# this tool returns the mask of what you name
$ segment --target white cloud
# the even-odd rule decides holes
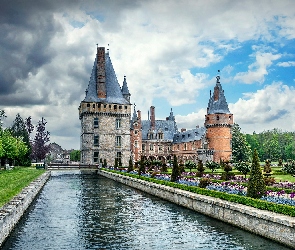
[[[273,61],[278,59],[282,56],[280,54],[276,54],[256,52],[255,57],[256,61],[248,66],[248,71],[246,72],[241,72],[237,74],[234,78],[234,80],[239,81],[243,83],[250,84],[257,82],[262,83],[264,82],[264,76],[268,74],[267,69],[268,67],[272,65]]]
[[[295,89],[281,83],[274,83],[254,93],[245,93],[243,98],[240,98],[236,103],[228,105],[234,116],[235,122],[239,124],[243,131],[250,133],[254,131],[259,132],[270,129],[279,128],[288,131],[295,131],[295,117],[292,115],[294,111],[295,101],[294,97],[295,93]]]
[[[287,62],[283,62],[277,63],[277,66],[284,67],[290,67],[295,66],[295,61],[289,61]]]

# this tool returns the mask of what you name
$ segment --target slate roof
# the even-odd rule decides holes
[[[130,93],[127,85],[126,76],[124,76],[124,79],[121,91],[123,95],[130,95]]]
[[[174,135],[173,139],[173,143],[177,143],[188,142],[192,141],[199,140],[204,136],[206,132],[206,128],[205,127],[195,128],[197,129],[188,130],[183,132],[179,132],[175,134]]]
[[[106,86],[106,98],[98,98],[97,93],[97,86],[96,82],[97,76],[96,66],[97,62],[97,54],[96,56],[90,79],[87,90],[86,91],[86,96],[83,102],[97,102],[106,103],[127,104],[131,104],[123,97],[120,86],[117,79],[108,51],[105,54],[105,64]],[[127,84],[126,82],[126,86],[128,90]]]
[[[177,132],[177,127],[175,121],[171,120],[155,120],[155,130],[153,131],[155,134],[161,132],[163,133],[163,140],[167,140],[172,141],[173,139],[174,134]],[[143,120],[142,123],[142,139],[144,140],[148,140],[148,134],[150,127],[151,121],[149,120]]]
[[[217,75],[217,80],[215,88],[217,88],[219,89],[219,93],[218,100],[215,101],[214,99],[214,95],[211,96],[211,91],[210,93],[210,97],[208,105],[208,114],[230,114],[230,113],[226,99],[224,94],[224,90],[223,90],[221,85],[219,81],[220,77],[218,76]]]

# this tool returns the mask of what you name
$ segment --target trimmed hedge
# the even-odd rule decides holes
[[[145,176],[141,176],[133,174],[106,169],[101,169],[106,171],[115,173],[146,181],[168,186],[195,193],[225,200],[232,202],[249,206],[262,210],[266,210],[290,216],[295,217],[295,207],[293,206],[285,205],[269,202],[263,200],[251,198],[250,197],[242,196],[220,192],[219,191],[209,190],[202,188],[194,186],[188,186],[184,184],[181,184],[173,182],[160,180],[154,178],[150,178]]]

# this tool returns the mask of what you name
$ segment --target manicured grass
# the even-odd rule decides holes
[[[21,192],[22,189],[27,186],[34,180],[39,176],[45,172],[45,170],[38,170],[34,168],[22,167],[16,167],[12,170],[0,170],[0,207],[2,206],[9,201],[16,195]]]

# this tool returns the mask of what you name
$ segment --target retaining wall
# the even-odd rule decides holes
[[[34,181],[30,183],[30,185],[23,189],[21,193],[17,195],[9,202],[0,208],[0,247],[2,244],[9,235],[15,226],[23,215],[42,188],[50,176],[50,172],[46,172],[43,174]]]
[[[162,185],[109,172],[99,170],[98,174],[151,194],[206,215],[233,225],[251,232],[265,237],[281,243],[290,247],[295,248],[295,218],[264,210],[262,210],[212,197],[202,195]]]

